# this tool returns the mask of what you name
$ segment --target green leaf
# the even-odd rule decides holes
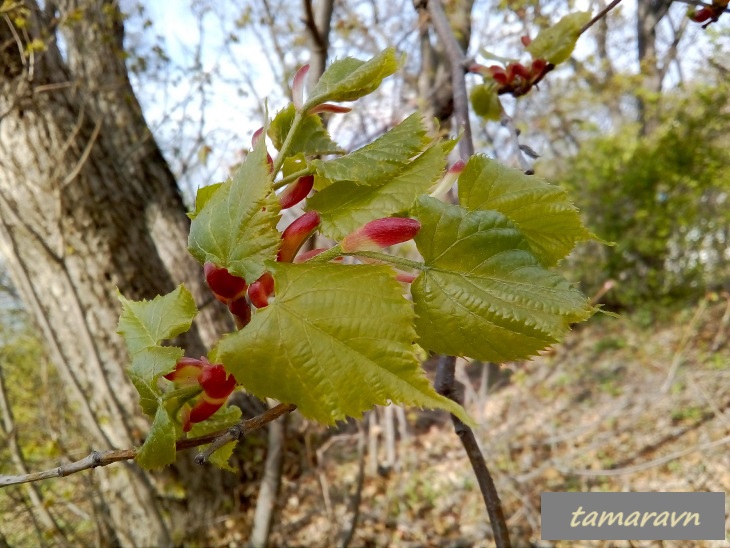
[[[479,116],[487,120],[500,121],[503,110],[497,91],[497,87],[493,82],[488,84],[479,84],[472,87],[470,94],[470,100],[475,113]]]
[[[151,417],[155,417],[160,401],[160,391],[156,384],[156,380],[142,377],[129,371],[129,375],[132,382],[139,394],[140,398],[140,405],[144,413]]]
[[[164,405],[159,405],[157,409],[151,429],[143,445],[138,452],[135,461],[141,466],[146,469],[151,469],[160,468],[174,463],[176,459],[176,431],[175,426]]]
[[[189,434],[192,438],[229,428],[239,423],[241,419],[241,411],[239,407],[232,405],[223,407],[207,420],[201,423],[198,423],[193,426]],[[238,442],[232,441],[214,452],[208,461],[222,469],[234,472],[234,470],[228,462]]]
[[[230,462],[229,462],[234,450],[238,443],[238,441],[231,441],[215,451],[208,459],[210,463],[222,469],[234,473],[238,472],[231,466]]]
[[[172,338],[188,330],[197,312],[194,300],[190,292],[181,284],[172,292],[163,296],[158,296],[150,301],[145,300],[137,302],[129,300],[120,294],[118,296],[123,306],[123,310],[119,320],[117,332],[124,337],[129,352],[133,355],[140,351],[157,345],[162,340]]]
[[[321,230],[323,234],[338,240],[369,221],[390,216],[410,209],[418,196],[424,193],[442,176],[449,151],[455,146],[455,140],[437,144],[428,149],[391,180],[379,186],[362,186],[349,181],[342,181],[329,186],[308,200],[306,209],[319,211],[321,221]]]
[[[335,61],[326,70],[312,90],[302,110],[305,112],[316,106],[329,101],[337,102],[354,100],[369,94],[377,89],[384,78],[393,74],[398,68],[399,63],[394,48],[388,48],[366,62],[352,58],[347,58]]]
[[[209,199],[213,196],[223,183],[217,183],[199,188],[196,194],[195,205],[195,210],[186,214],[191,219],[195,219]]]
[[[275,227],[280,214],[278,200],[272,189],[272,180],[266,157],[265,139],[260,139],[232,180],[226,181],[208,200],[191,224],[189,239],[189,251],[201,263],[212,262],[245,279],[250,282],[258,278],[265,271],[264,262],[276,256],[281,238]]]
[[[422,223],[422,229],[414,240],[425,261],[425,268],[411,286],[416,315],[416,330],[421,338],[418,344],[435,352],[497,362],[526,358],[556,342],[568,331],[570,323],[586,320],[593,312],[586,298],[563,278],[545,269],[528,249],[526,241],[517,228],[503,215],[494,211],[469,211],[425,196],[418,200],[416,215]]]
[[[482,155],[475,155],[470,158],[458,181],[459,200],[462,206],[471,210],[496,210],[508,217],[520,230],[527,240],[531,250],[547,267],[552,266],[571,252],[577,242],[588,240],[594,237],[584,226],[576,209],[563,189],[535,176],[526,175],[520,170],[506,167]]]
[[[325,178],[332,182],[345,181],[351,181],[359,185],[381,185],[398,174],[407,166],[409,161],[422,152],[427,146],[430,140],[421,113],[415,113],[371,143],[343,157],[328,161],[316,160],[312,162],[320,176]]]
[[[345,152],[332,139],[323,125],[320,117],[315,114],[305,114],[297,130],[292,138],[290,147],[287,155],[294,155],[301,153],[308,156],[316,155],[341,154]],[[294,105],[290,104],[289,106],[278,112],[271,124],[268,133],[276,149],[280,150],[291,128],[296,112]]]
[[[526,48],[534,59],[544,59],[555,65],[566,61],[573,52],[583,26],[590,21],[592,16],[590,12],[575,12],[565,16],[553,26],[543,30],[537,36]]]
[[[296,265],[278,263],[271,266],[276,283],[275,300],[257,313],[246,328],[223,338],[218,347],[218,358],[247,390],[260,398],[271,397],[283,402],[295,404],[304,416],[328,424],[350,416],[359,417],[374,405],[392,403],[445,409],[472,424],[464,409],[433,391],[416,359],[412,344],[415,337],[412,307],[403,297],[401,288],[389,267],[365,265],[302,264]]]
[[[239,423],[241,419],[241,409],[234,405],[224,405],[206,421],[194,424],[191,429],[189,435],[191,437],[196,437],[227,429]]]

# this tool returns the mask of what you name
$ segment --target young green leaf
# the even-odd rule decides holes
[[[224,183],[215,183],[198,189],[196,195],[195,204],[195,208],[192,212],[188,212],[187,215],[190,219],[195,219],[204,206],[205,204],[220,187]]]
[[[399,63],[394,48],[388,48],[368,61],[363,61],[349,57],[333,62],[326,70],[312,90],[302,110],[305,112],[316,106],[329,101],[337,102],[354,100],[369,94],[377,89],[384,78],[393,74],[398,68]]]
[[[415,113],[371,143],[340,158],[326,161],[316,160],[312,162],[318,174],[331,182],[350,181],[359,185],[377,186],[382,185],[401,172],[411,160],[425,150],[430,141],[421,113]]]
[[[526,48],[534,59],[544,59],[555,65],[566,61],[573,52],[583,26],[591,20],[591,12],[575,12],[565,16],[556,24],[541,31],[538,35]]]
[[[475,114],[487,120],[500,121],[503,110],[498,94],[497,85],[493,82],[487,84],[479,84],[472,87],[470,94],[470,101]]]
[[[428,149],[397,175],[380,186],[369,186],[359,185],[349,181],[342,181],[332,184],[308,200],[307,208],[320,212],[322,233],[338,240],[370,221],[408,210],[413,204],[418,196],[426,192],[443,174],[448,154],[457,142],[450,141],[437,144]]]
[[[279,234],[276,229],[279,213],[278,199],[272,189],[272,179],[266,157],[265,139],[260,139],[232,180],[226,181],[207,201],[191,224],[189,239],[189,251],[201,263],[211,262],[250,282],[258,278],[264,271],[264,261],[275,258],[279,244]]]
[[[137,302],[129,300],[120,294],[118,296],[123,306],[123,310],[119,320],[117,332],[123,336],[130,354],[134,354],[144,349],[155,346],[162,340],[172,338],[188,330],[197,312],[192,295],[182,284],[172,292],[163,296],[158,296],[150,301],[145,300]]]
[[[157,409],[151,429],[143,445],[138,452],[135,461],[141,466],[146,469],[151,469],[160,468],[172,464],[176,459],[176,428],[164,405],[159,405]]]
[[[470,158],[458,181],[459,197],[462,206],[471,210],[494,210],[503,214],[515,224],[526,238],[531,250],[545,266],[552,266],[569,254],[577,242],[588,240],[594,237],[584,226],[577,210],[563,189],[535,176],[529,176],[517,169],[506,167],[482,155],[475,155]]]
[[[304,416],[330,425],[349,416],[359,417],[374,405],[392,403],[445,409],[472,424],[463,408],[434,391],[419,366],[414,353],[413,309],[402,295],[402,288],[388,267],[365,265],[304,264],[296,265],[277,263],[271,267],[276,283],[276,299],[257,313],[246,329],[224,337],[218,346],[217,357],[248,391],[260,397],[270,397],[296,405]]]
[[[314,114],[305,114],[296,132],[292,138],[290,147],[287,154],[291,156],[301,153],[308,156],[316,155],[339,154],[345,153],[331,138],[318,115]],[[278,112],[271,124],[268,134],[277,150],[280,150],[289,132],[296,113],[294,105],[290,105]]]
[[[188,330],[197,312],[193,297],[187,289],[181,285],[169,294],[156,297],[150,301],[131,301],[119,295],[123,309],[119,320],[117,332],[123,336],[131,357],[131,364],[128,371],[131,380],[140,395],[140,403],[143,410],[148,416],[156,416],[159,406],[161,394],[156,384],[157,378],[174,370],[177,360],[183,356],[183,349],[176,347],[159,345],[161,341],[172,338]]]
[[[425,261],[425,269],[411,285],[416,315],[416,330],[421,338],[418,344],[436,352],[498,362],[526,358],[556,342],[566,333],[571,323],[586,320],[593,312],[586,298],[563,278],[545,269],[528,249],[526,241],[517,228],[503,215],[494,211],[470,211],[424,196],[418,201],[415,213],[423,227],[414,240]]]

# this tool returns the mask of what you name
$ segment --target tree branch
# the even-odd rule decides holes
[[[579,30],[581,35],[588,30],[592,26],[597,22],[607,15],[611,10],[619,4],[623,0],[614,0],[603,9]]]
[[[83,459],[41,472],[19,475],[0,475],[0,488],[4,487],[53,478],[64,477],[86,470],[105,466],[122,461],[132,460],[137,457],[138,449],[124,449],[120,450],[93,451]],[[176,450],[180,451],[211,443],[218,448],[231,441],[238,440],[250,433],[261,428],[270,422],[296,409],[295,405],[282,403],[256,417],[241,422],[235,426],[223,431],[218,431],[194,438],[178,440],[176,444]],[[204,463],[208,457],[201,459],[199,454],[196,458],[197,463]],[[209,456],[214,451],[210,451]]]
[[[500,499],[485,460],[482,454],[472,429],[452,414],[451,418],[456,433],[459,437],[469,459],[479,485],[489,516],[497,548],[510,548],[511,544],[507,527]],[[440,356],[438,364],[437,375],[434,384],[437,392],[461,404],[454,389],[455,381],[455,366],[456,358],[452,356]]]
[[[442,7],[440,0],[428,0],[428,11],[434,28],[443,45],[452,70],[452,79],[454,106],[454,112],[457,128],[463,132],[459,144],[460,157],[465,162],[475,153],[469,118],[469,106],[465,78],[465,56],[452,31]],[[455,430],[464,446],[477,479],[485,502],[494,534],[496,544],[498,548],[507,548],[511,546],[507,527],[502,509],[500,500],[485,461],[477,444],[472,430],[452,415]],[[455,356],[440,356],[435,384],[437,392],[456,401],[454,394],[455,372]]]
[[[459,142],[460,157],[465,163],[474,153],[474,147],[469,118],[468,96],[464,77],[465,73],[465,55],[454,35],[442,6],[440,0],[428,0],[428,11],[434,28],[443,45],[452,70],[452,78],[454,109],[454,115],[457,127],[463,134]]]

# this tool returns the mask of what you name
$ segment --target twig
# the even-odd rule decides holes
[[[342,533],[339,545],[343,548],[347,548],[353,539],[356,530],[359,517],[365,473],[365,457],[368,434],[369,434],[369,417],[373,415],[368,415],[359,427],[358,444],[357,448],[358,452],[358,472],[356,482],[355,490],[350,499],[348,505],[348,510],[351,514],[350,524]]]
[[[580,34],[582,34],[588,30],[592,26],[606,15],[610,11],[619,4],[622,0],[614,0],[602,10],[595,16],[585,25],[580,29]]]
[[[519,132],[515,126],[513,118],[509,116],[503,109],[500,122],[502,126],[507,128],[510,134],[511,140],[514,146],[516,156],[523,172],[527,175],[534,175],[534,171],[525,157],[523,153],[523,150],[519,142]]]
[[[463,132],[459,144],[460,158],[466,162],[474,153],[474,145],[470,126],[468,98],[465,79],[465,56],[452,31],[441,4],[440,0],[428,0],[428,11],[434,28],[443,45],[452,69],[452,84],[454,104],[454,115],[457,127]],[[480,487],[487,509],[494,534],[495,541],[498,548],[505,548],[511,546],[508,532],[500,500],[485,461],[477,444],[472,430],[452,414],[455,430],[466,451]],[[454,399],[455,368],[455,356],[441,356],[439,360],[435,385],[436,390],[444,396]]]
[[[468,96],[464,77],[466,60],[465,55],[455,37],[442,7],[440,0],[428,0],[428,11],[434,28],[443,45],[452,70],[452,82],[454,106],[454,115],[457,127],[463,133],[459,142],[460,157],[465,163],[474,153],[474,148],[469,118]]]
[[[138,449],[124,449],[120,450],[93,451],[83,459],[45,471],[13,476],[9,475],[0,475],[0,488],[25,483],[38,481],[52,478],[65,477],[82,471],[105,466],[122,461],[132,460],[137,457]],[[176,441],[176,452],[211,443],[218,448],[231,441],[238,440],[242,437],[262,427],[283,415],[291,412],[297,407],[291,404],[280,404],[275,407],[254,418],[243,421],[237,425],[226,430],[211,433],[198,437]],[[200,460],[198,455],[195,462],[205,462],[206,458]],[[213,454],[210,448],[202,454]]]
[[[507,527],[500,499],[485,460],[482,454],[472,429],[452,414],[451,417],[455,431],[461,440],[477,479],[491,522],[496,546],[500,548],[509,548],[511,544]],[[459,403],[454,390],[455,364],[456,358],[452,356],[440,356],[435,384],[437,392]]]

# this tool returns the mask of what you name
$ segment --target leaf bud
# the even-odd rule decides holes
[[[309,193],[312,189],[314,184],[314,175],[307,175],[299,178],[295,182],[288,185],[282,193],[278,196],[280,204],[282,210],[290,208],[302,201]]]
[[[292,101],[297,111],[301,109],[303,105],[304,89],[307,74],[310,67],[307,63],[297,71],[294,77],[292,87]]]
[[[265,272],[259,279],[252,283],[248,290],[248,294],[252,304],[259,309],[268,306],[269,302],[269,298],[274,292],[274,282],[273,278],[269,272]]]
[[[345,237],[339,245],[344,253],[352,253],[358,251],[373,251],[407,241],[415,237],[421,227],[420,222],[414,219],[393,217],[378,219],[370,222]]]
[[[229,273],[227,269],[218,266],[212,263],[208,262],[204,266],[204,271],[207,284],[218,300],[227,304],[231,300],[245,294],[246,288],[246,283],[244,279],[238,276]]]
[[[320,215],[315,211],[309,211],[291,223],[283,232],[281,246],[277,256],[278,262],[292,262],[297,253],[306,240],[310,237],[320,224]]]

